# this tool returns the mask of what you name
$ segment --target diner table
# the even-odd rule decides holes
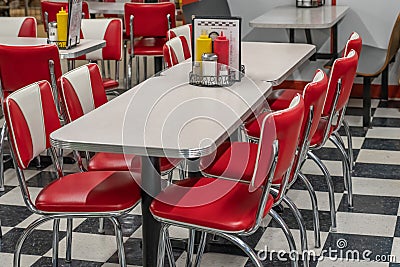
[[[69,49],[59,49],[60,59],[71,59],[76,58],[93,51],[103,48],[106,44],[105,40],[81,39],[79,44]],[[19,37],[8,37],[0,36],[0,44],[7,45],[26,46],[47,44],[48,38]]]
[[[294,5],[288,6],[279,6],[271,9],[260,16],[250,21],[249,25],[254,28],[278,28],[289,29],[289,38],[291,43],[294,43],[294,29],[304,29],[305,31],[307,43],[312,44],[311,29],[331,29],[331,53],[315,53],[315,59],[327,59],[336,58],[338,54],[338,24],[343,18],[349,10],[349,6],[339,6],[325,5],[313,8],[299,8]]]
[[[165,70],[91,112],[53,132],[50,136],[52,147],[95,152],[132,153],[142,157],[142,169],[132,175],[141,180],[142,194],[142,202],[143,266],[156,266],[157,252],[160,224],[154,219],[149,210],[151,202],[161,189],[161,181],[158,157],[182,158],[191,159],[211,154],[223,142],[253,113],[263,104],[273,84],[266,80],[277,81],[290,74],[299,63],[307,59],[312,53],[301,49],[302,57],[296,54],[301,45],[295,44],[280,44],[284,47],[292,46],[291,50],[280,49],[279,44],[261,43],[242,43],[242,59],[247,68],[247,75],[229,87],[201,87],[188,84],[191,62],[185,62]],[[263,55],[270,58],[264,58],[252,55],[260,53],[255,47],[267,51]],[[281,57],[272,55],[274,48],[282,53]],[[279,75],[270,69],[276,69],[285,72]],[[316,47],[304,44],[314,52]],[[293,52],[296,56],[289,56]]]

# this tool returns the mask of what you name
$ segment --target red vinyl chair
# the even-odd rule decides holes
[[[167,40],[167,31],[171,28],[175,28],[175,4],[169,2],[167,3],[150,3],[146,4],[136,3],[125,3],[125,9],[124,14],[126,29],[126,34],[130,39],[129,59],[128,63],[127,86],[131,89],[132,69],[132,61],[136,56],[136,79],[139,84],[139,56],[148,56],[163,57],[163,46]],[[145,64],[144,69],[146,74],[147,63]]]
[[[309,145],[313,136],[317,130],[324,104],[327,92],[328,80],[327,75],[321,70],[317,70],[312,81],[306,85],[303,91],[303,95],[305,106],[305,113],[301,133],[300,131],[299,145],[288,180],[289,188],[297,179],[299,177],[305,185],[310,195],[312,205],[315,240],[315,247],[321,247],[319,223],[318,205],[316,195],[313,187],[305,175],[301,173],[300,169],[306,159],[306,154],[309,149]],[[247,123],[246,127],[247,133],[253,141],[258,142],[261,131],[260,124],[264,117],[267,116],[268,112],[264,112],[254,120]],[[272,105],[271,110],[280,110],[288,108],[287,106],[278,109]],[[212,175],[212,169],[203,171]],[[242,179],[249,179],[245,175]]]
[[[117,89],[119,86],[119,64],[122,59],[123,47],[123,29],[122,20],[117,18],[113,19],[82,19],[81,28],[82,38],[89,39],[106,40],[106,46],[100,50],[89,53],[79,58],[80,59],[84,59],[92,61],[96,61],[101,60],[102,64],[102,74],[103,84],[106,91]],[[115,70],[114,77],[111,76],[111,70],[110,61],[115,61]],[[107,75],[106,72],[106,67],[104,63],[106,61],[107,63]]]
[[[34,82],[41,80],[46,80],[52,84],[53,90],[57,88],[56,80],[61,76],[61,68],[58,49],[56,45],[21,46],[16,46],[0,45],[0,93],[2,101],[3,101],[13,92]],[[3,162],[4,150],[3,152],[5,138],[7,134],[7,128],[4,122],[1,133],[0,140],[0,191],[4,189],[4,167]],[[53,101],[57,100],[57,94],[55,94],[55,98]],[[40,166],[40,162],[38,162],[38,166]],[[57,93],[57,91],[52,92]]]
[[[192,24],[186,24],[184,25],[183,25],[170,29],[167,34],[169,40],[170,39],[180,36],[184,36],[191,52],[192,46]]]
[[[210,177],[192,178],[180,181],[172,186],[168,187],[156,197],[150,208],[153,216],[163,224],[160,237],[159,254],[159,266],[162,266],[164,250],[164,239],[167,235],[167,228],[171,225],[176,225],[190,229],[187,264],[191,266],[193,250],[194,230],[201,231],[202,235],[195,267],[199,264],[204,247],[206,233],[211,233],[222,236],[240,247],[250,258],[255,266],[263,266],[259,260],[248,246],[236,236],[231,234],[249,235],[255,232],[260,225],[261,220],[268,214],[278,221],[284,231],[289,242],[290,249],[296,249],[292,237],[285,224],[272,208],[276,203],[277,196],[270,193],[271,185],[275,179],[282,187],[278,190],[283,190],[295,153],[301,128],[304,112],[304,102],[302,97],[297,95],[288,109],[268,114],[263,119],[260,143],[224,143],[230,147],[223,152],[218,151],[212,156],[216,156],[214,162],[209,162],[210,166],[215,162],[228,160],[229,168],[222,172],[219,179]],[[251,177],[248,181],[231,179],[230,173],[234,170],[241,174],[247,173]],[[274,142],[279,144],[279,151],[275,151],[271,157],[271,146]],[[290,140],[282,139],[283,135],[290,135]],[[254,168],[248,167],[255,161]],[[271,164],[273,157],[275,162]],[[298,266],[294,262],[292,266]]]
[[[0,25],[2,25],[0,28],[0,36],[21,37],[37,37],[37,23],[36,18],[32,17],[0,17]]]
[[[348,192],[348,204],[351,209],[353,205],[352,183],[350,167],[350,160],[345,150],[344,145],[338,133],[339,128],[343,123],[345,111],[352,87],[358,62],[358,55],[353,49],[345,57],[336,59],[331,70],[327,90],[327,96],[318,126],[316,131],[311,138],[310,149],[307,153],[308,157],[314,161],[322,171],[327,181],[328,188],[332,226],[332,231],[336,231],[336,216],[334,198],[334,186],[329,171],[323,163],[312,151],[323,147],[328,139],[333,142],[342,154],[343,166],[344,182]],[[268,99],[270,105],[272,109],[281,109],[287,106],[287,100],[290,94],[294,94],[298,91],[287,89],[278,98],[272,97]]]
[[[126,266],[121,225],[117,218],[122,215],[127,214],[140,200],[140,188],[132,177],[130,172],[115,172],[111,171],[97,172],[84,172],[71,174],[64,176],[59,163],[55,149],[51,147],[49,137],[52,132],[60,128],[60,124],[50,85],[47,81],[39,81],[13,93],[5,101],[5,116],[10,133],[10,140],[18,179],[25,203],[30,211],[42,216],[30,224],[24,231],[17,243],[14,255],[14,266],[19,267],[21,250],[25,240],[33,232],[35,228],[48,221],[53,219],[53,266],[57,266],[59,235],[58,237],[60,219],[95,217],[107,217],[113,222],[116,234],[119,260],[121,266]],[[34,158],[49,148],[59,178],[44,187],[39,193],[34,202],[30,199],[29,190],[23,172]]]
[[[65,74],[61,77],[60,96],[65,116],[65,121],[70,122],[75,120],[87,113],[99,107],[107,102],[107,99],[98,65],[91,63],[75,69]],[[137,169],[141,169],[140,158],[132,154],[120,154],[101,152],[87,158],[88,163],[87,168],[88,171],[128,171],[129,167]],[[171,181],[174,168],[182,161],[178,159],[173,159],[161,158],[160,163],[160,168],[163,175],[168,175],[168,180]],[[78,163],[84,171],[82,163],[78,156]],[[137,158],[132,166],[130,165],[135,156]]]
[[[186,59],[191,58],[191,55],[189,47],[185,37],[183,36],[179,36],[171,39],[164,44],[163,51],[164,60],[169,68],[170,67],[171,67],[186,60]]]
[[[41,5],[42,19],[45,31],[47,32],[48,23],[51,22],[56,21],[56,15],[61,9],[62,8],[65,10],[69,9],[68,8],[68,2],[59,2],[45,1],[41,1],[40,3]],[[87,2],[82,2],[82,12],[83,18],[88,19],[90,18],[89,10]]]

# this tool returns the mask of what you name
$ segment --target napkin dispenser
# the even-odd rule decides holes
[[[317,7],[321,6],[325,4],[325,0],[296,0],[296,7]]]

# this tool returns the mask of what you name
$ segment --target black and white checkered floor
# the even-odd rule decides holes
[[[319,200],[322,247],[315,250],[312,228],[311,206],[307,192],[301,183],[296,183],[289,192],[289,196],[294,200],[304,217],[308,231],[309,248],[319,255],[323,249],[325,256],[332,256],[330,260],[326,257],[311,261],[311,265],[320,267],[333,266],[394,267],[400,265],[400,101],[379,102],[373,100],[373,127],[365,132],[361,126],[361,100],[351,99],[347,113],[347,118],[350,123],[354,139],[356,162],[353,178],[354,198],[355,209],[350,213],[347,208],[341,169],[340,155],[330,144],[316,153],[328,167],[334,179],[338,229],[335,233],[329,232],[330,224],[327,189],[323,176],[313,163],[307,161],[303,170],[314,186]],[[116,244],[111,223],[107,222],[105,235],[97,232],[98,220],[74,220],[73,247],[73,262],[69,265],[59,261],[64,266],[117,266]],[[38,216],[29,213],[23,202],[14,170],[9,168],[6,172],[6,190],[0,194],[0,216],[3,226],[3,237],[0,244],[0,266],[5,267],[12,266],[12,260],[15,244],[23,229]],[[45,224],[35,231],[23,247],[22,266],[51,266],[51,224]],[[251,262],[240,251],[221,240],[215,241],[211,240],[202,261],[202,266],[252,266]],[[140,206],[131,211],[131,216],[123,221],[127,261],[130,266],[141,266],[141,225]],[[263,221],[266,228],[261,228],[253,235],[244,239],[257,251],[277,251],[281,250],[288,251],[288,246],[281,230],[267,218]],[[55,177],[50,166],[39,170],[32,166],[26,173],[33,199],[41,187]],[[175,256],[179,267],[185,264],[185,253],[182,248],[186,240],[173,242]],[[282,216],[290,227],[299,247],[299,230],[294,219],[285,208]],[[272,260],[268,259],[264,261],[266,266],[290,266],[289,262],[280,261],[275,254]],[[60,256],[65,255],[65,222],[61,223]],[[185,238],[188,231],[172,227],[171,236],[177,238]],[[75,166],[65,164],[66,172],[76,170]],[[356,260],[358,255],[360,259],[370,259],[375,261]]]

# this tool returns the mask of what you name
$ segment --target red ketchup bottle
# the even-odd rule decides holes
[[[218,55],[218,62],[219,64],[223,64],[227,66],[229,66],[229,40],[223,34],[223,32],[221,32],[220,36],[217,37],[214,41],[214,53]]]

